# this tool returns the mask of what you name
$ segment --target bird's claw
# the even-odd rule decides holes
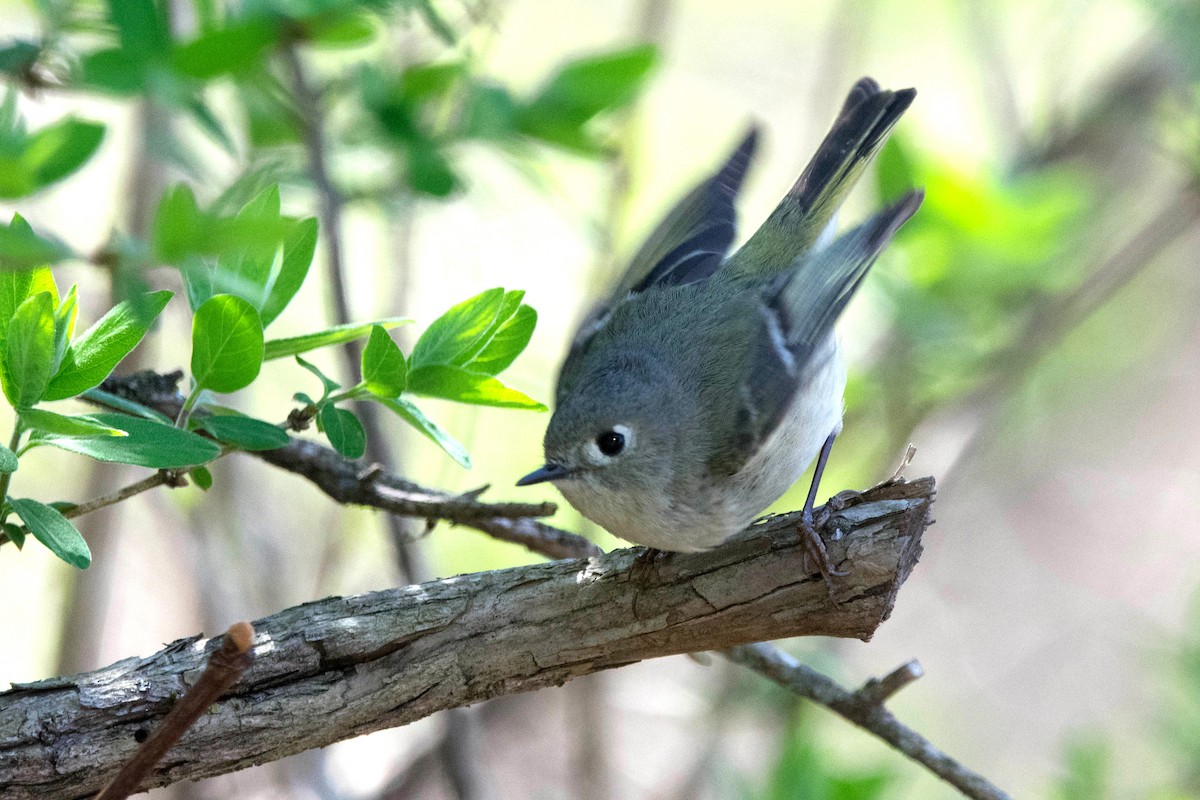
[[[831,601],[834,595],[833,577],[846,577],[850,572],[837,570],[830,561],[827,550],[823,541],[811,522],[806,520],[800,524],[803,542],[802,567],[806,574],[811,573],[814,562],[826,585]]]

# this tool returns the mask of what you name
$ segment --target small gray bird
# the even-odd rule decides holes
[[[554,413],[544,439],[545,465],[521,479],[518,486],[552,481],[579,512],[620,538],[662,551],[696,551],[712,548],[742,529],[792,486],[819,453],[816,469],[803,511],[809,550],[826,579],[836,574],[811,523],[817,490],[833,441],[841,429],[846,372],[833,331],[834,324],[892,234],[919,208],[923,194],[914,191],[835,240],[835,215],[843,199],[915,96],[915,90],[883,91],[873,79],[856,82],[832,128],[791,190],[743,247],[726,259],[736,233],[735,201],[756,146],[757,133],[752,130],[716,174],[693,189],[652,233],[610,296],[580,326],[559,376]]]

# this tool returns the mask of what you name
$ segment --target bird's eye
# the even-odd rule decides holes
[[[609,430],[603,432],[597,436],[596,444],[601,453],[609,457],[614,457],[620,454],[626,445],[625,435],[614,430]]]

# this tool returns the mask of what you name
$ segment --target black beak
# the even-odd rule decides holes
[[[518,480],[516,486],[526,486],[562,478],[567,476],[568,472],[565,468],[558,464],[552,462],[548,462],[543,466]]]

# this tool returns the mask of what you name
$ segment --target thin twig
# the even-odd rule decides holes
[[[75,518],[128,499],[141,493],[162,485],[180,486],[186,484],[180,482],[181,478],[177,473],[167,470],[160,470],[147,477],[89,501],[72,506],[62,512],[64,517]]]
[[[217,699],[226,692],[253,661],[254,628],[247,622],[238,622],[229,628],[223,638],[220,648],[214,652],[200,678],[164,718],[159,728],[144,741],[141,746],[107,786],[96,796],[95,800],[122,800],[137,791],[142,781],[167,752]]]
[[[859,692],[851,692],[824,675],[803,664],[773,645],[761,643],[733,648],[725,652],[731,660],[750,668],[789,690],[822,705],[876,736],[909,758],[917,762],[973,800],[1011,800],[1010,796],[982,776],[967,768],[937,748],[921,735],[898,720],[876,700],[876,694],[868,689],[870,683]]]
[[[120,488],[108,494],[83,503],[71,506],[61,511],[62,515],[67,518],[76,518],[97,510],[116,504],[146,491],[165,484],[176,487],[187,484],[175,471],[161,470],[145,478]],[[6,544],[9,540],[7,535],[0,531],[0,545]]]

